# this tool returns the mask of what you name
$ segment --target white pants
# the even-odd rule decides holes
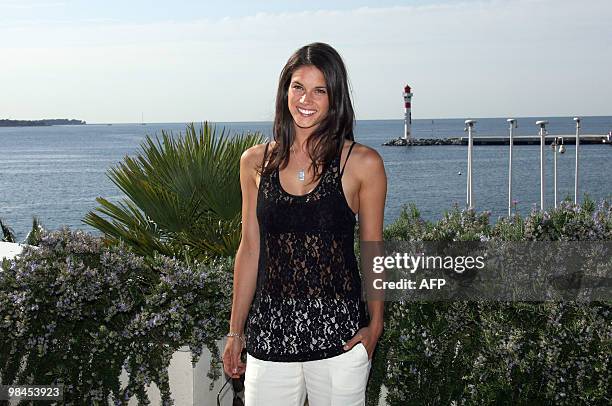
[[[300,362],[286,362],[264,361],[247,354],[247,359],[245,375],[245,406],[303,406],[307,394],[309,406],[360,406],[365,405],[365,389],[371,365],[365,347],[362,343],[358,343],[349,350],[337,356],[320,360]]]

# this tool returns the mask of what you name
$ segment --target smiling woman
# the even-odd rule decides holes
[[[317,126],[327,115],[329,107],[329,99],[325,82],[325,78],[322,72],[314,66],[308,65],[298,68],[292,75],[290,87],[288,93],[288,107],[296,127],[296,132],[301,133]],[[299,158],[305,151],[297,152],[293,146],[289,149],[294,155],[297,164],[299,168],[297,172],[297,179],[302,182],[305,181],[305,162]]]
[[[381,241],[386,188],[386,177],[382,160],[376,151],[354,141],[353,130],[354,114],[350,97],[346,69],[339,54],[328,44],[314,43],[298,49],[289,59],[280,75],[274,125],[274,141],[249,148],[241,157],[242,216],[242,236],[235,263],[233,299],[229,337],[223,356],[225,372],[235,378],[245,372],[245,400],[247,406],[302,406],[307,395],[310,406],[333,405],[363,405],[372,354],[382,331],[383,300],[364,301],[354,247],[355,215],[359,216],[360,240]],[[246,366],[240,358],[244,345],[248,353]]]
[[[329,100],[325,83],[325,78],[322,72],[317,68],[313,66],[302,66],[296,70],[293,74],[288,96],[288,105],[296,126],[302,129],[308,129],[317,125],[326,117],[329,107]]]

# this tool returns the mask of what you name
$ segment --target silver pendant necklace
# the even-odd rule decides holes
[[[300,181],[305,181],[305,168],[300,168],[297,173],[297,179]],[[290,147],[291,152],[295,153],[293,146]],[[297,158],[296,159],[297,161]]]

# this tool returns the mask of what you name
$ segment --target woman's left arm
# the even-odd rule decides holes
[[[359,164],[355,168],[354,172],[359,180],[359,209],[358,213],[360,236],[360,241],[382,248],[384,211],[387,188],[387,179],[382,158],[376,150],[366,147],[362,147],[358,159]],[[347,342],[345,348],[349,349],[360,341],[365,346],[370,359],[383,328],[384,299],[376,300],[369,298],[368,303],[368,308],[370,316],[370,322],[368,326],[359,330],[355,336]]]

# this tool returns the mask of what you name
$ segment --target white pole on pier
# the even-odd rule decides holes
[[[544,195],[545,188],[544,169],[545,157],[544,153],[546,132],[545,126],[549,123],[545,120],[539,120],[541,121],[536,121],[536,125],[540,127],[539,134],[541,139],[540,150],[540,181],[541,185],[540,192],[541,192],[540,203],[541,210],[544,210],[544,204],[545,200]]]
[[[409,85],[405,85],[403,94],[405,106],[404,129],[404,140],[412,140],[411,129],[411,99],[413,95],[411,91],[411,87]]]
[[[559,141],[558,143],[559,138],[555,137],[553,140],[552,144],[553,154],[553,178],[554,200],[554,204],[555,210],[557,207],[557,153],[558,147]]]
[[[512,170],[513,162],[512,158],[513,144],[513,129],[518,127],[517,120],[512,118],[506,120],[509,124],[509,167],[508,190],[508,217],[512,216],[511,215],[512,199]]]
[[[574,203],[578,205],[578,195],[579,173],[579,155],[580,135],[580,131],[581,125],[580,127],[581,117],[574,117],[573,119],[576,123],[576,127],[575,150],[575,178],[574,199]]]
[[[473,127],[476,122],[475,120],[466,120],[465,122],[468,133],[468,164],[467,187],[467,206],[469,210],[474,208],[473,196],[472,191],[472,173],[473,165],[472,167],[473,145]]]

